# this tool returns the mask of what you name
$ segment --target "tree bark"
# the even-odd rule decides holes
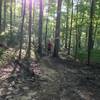
[[[38,34],[38,52],[41,57],[42,55],[42,30],[43,24],[42,26],[43,13],[43,0],[39,0],[40,2],[40,10],[39,17],[39,21]]]
[[[0,1],[0,34],[2,30],[1,29],[2,29],[1,25],[2,25],[1,21],[2,23],[2,0],[0,0]]]
[[[75,46],[76,44],[75,49],[75,60],[77,58],[78,48],[78,42],[79,44],[78,37],[78,4],[79,0],[77,2],[77,7],[76,20],[76,42]]]
[[[70,55],[71,46],[71,42],[72,38],[71,39],[72,33],[72,29],[73,17],[73,0],[72,1],[72,5],[71,18],[71,25],[70,29],[69,40],[68,51],[68,55]]]
[[[57,12],[56,25],[55,38],[54,51],[53,55],[54,57],[58,57],[58,55],[60,44],[60,24],[61,10],[62,0],[58,0]]]
[[[68,35],[69,23],[69,0],[68,0],[67,5],[67,17],[66,24],[66,28],[65,41],[65,47],[67,50],[68,42]]]
[[[23,38],[23,29],[25,16],[26,9],[25,11],[26,5],[26,0],[24,0],[24,2],[22,6],[23,11],[22,16],[21,31],[20,32],[20,46],[19,55],[19,59],[21,59],[22,50]],[[23,8],[24,5],[24,10]]]
[[[31,54],[31,37],[32,29],[31,31],[32,23],[32,0],[30,0],[29,3],[29,29],[28,27],[29,31],[29,40],[28,44],[27,57],[30,58]]]
[[[11,34],[10,38],[12,39],[12,2],[14,1],[10,0],[10,36]]]
[[[48,26],[49,18],[48,20],[50,6],[50,5],[48,0],[48,8],[46,21],[46,25],[45,38],[45,50],[47,53],[47,38],[48,30]]]
[[[90,24],[89,29],[88,42],[88,65],[90,65],[90,61],[91,59],[90,60],[91,56],[91,52],[93,43],[93,22],[94,10],[95,4],[95,0],[91,0],[91,4],[90,13]]]
[[[16,0],[14,0],[14,26],[16,23]]]
[[[4,30],[5,32],[6,24],[6,2],[8,1],[4,0]]]

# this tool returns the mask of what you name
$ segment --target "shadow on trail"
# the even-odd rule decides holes
[[[24,59],[20,61],[16,60],[11,61],[9,64],[4,67],[0,69],[0,100],[99,100],[100,96],[100,89],[99,91],[100,85],[99,86],[100,80],[100,73],[99,66],[97,70],[95,67],[90,67],[85,65],[80,65],[80,63],[76,63],[71,61],[67,61],[56,58],[48,57],[44,57],[40,59],[40,63],[38,65],[38,62],[32,59],[26,60],[28,59]]]
[[[60,84],[58,88],[60,88],[60,95],[63,95],[59,97],[62,98],[64,99],[62,100],[68,100],[66,99],[71,100],[99,100],[100,96],[100,68],[98,66],[96,67],[92,65],[93,66],[87,66],[87,65],[72,61],[64,60],[56,58],[48,57],[44,57],[42,62],[45,63],[46,67],[55,71],[56,72],[58,72],[60,83],[58,84]]]
[[[15,60],[13,61],[12,61],[7,65],[3,68],[0,69],[0,100],[25,100],[23,99],[28,100],[30,97],[30,99],[35,98],[35,96],[37,92],[37,91],[39,88],[39,80],[38,82],[39,77],[35,72],[37,71],[33,71],[32,68],[35,69],[33,68],[38,67],[37,62],[35,61],[30,61],[30,62],[26,60],[27,61],[23,60],[21,61]],[[38,72],[39,74],[39,71]]]

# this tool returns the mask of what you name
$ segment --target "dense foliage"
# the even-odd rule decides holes
[[[37,51],[41,55],[46,54],[47,50],[47,44],[49,40],[52,42],[53,46],[53,56],[57,56],[60,54],[64,53],[66,57],[69,55],[73,56],[75,59],[79,59],[86,62],[89,60],[88,63],[91,61],[94,62],[99,62],[98,59],[100,59],[100,28],[99,30],[100,24],[100,1],[98,0],[47,0],[0,0],[0,43],[1,43],[8,46],[12,48],[16,48],[20,52],[19,54],[19,58],[21,58],[21,51],[23,48],[26,52],[26,56],[30,58],[32,48],[35,47],[35,51]],[[2,54],[2,50],[0,50]]]

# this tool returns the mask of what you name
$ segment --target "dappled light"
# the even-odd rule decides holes
[[[100,100],[100,0],[0,0],[0,100]]]

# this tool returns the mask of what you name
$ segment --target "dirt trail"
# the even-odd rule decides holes
[[[74,80],[72,81],[76,80],[74,76],[73,78],[71,74],[75,74],[76,72],[76,70],[73,70],[68,68],[67,72],[70,76],[67,77],[69,78],[66,83],[66,79],[67,75],[65,78],[65,75],[66,71],[64,66],[55,59],[51,60],[53,59],[47,58],[45,58],[41,61],[43,65],[41,66],[43,66],[42,69],[44,66],[44,71],[46,75],[50,78],[51,76],[51,80],[53,80],[48,83],[47,84],[47,85],[51,84],[53,85],[47,86],[46,92],[44,92],[44,95],[47,96],[46,98],[50,97],[50,99],[45,99],[46,100],[84,100],[76,93],[75,88],[76,83],[73,83],[70,81]],[[39,99],[41,100],[44,100],[44,96],[43,95],[43,91],[41,97],[42,95],[43,99]],[[43,89],[45,86],[44,84]]]
[[[50,78],[54,81],[51,81],[48,83],[53,85],[50,87],[53,92],[51,92],[47,95],[51,95],[52,99],[45,99],[45,100],[98,100],[100,99],[100,89],[99,91],[100,86],[100,84],[99,86],[100,81],[98,81],[97,75],[99,78],[100,73],[99,71],[95,70],[96,71],[89,69],[89,67],[85,65],[81,66],[80,64],[74,62],[70,62],[70,63],[66,61],[66,62],[60,60],[60,59],[44,57],[45,58],[41,60],[43,61],[41,61],[43,65],[41,65],[46,67],[44,67],[46,74],[47,72],[47,76],[52,77]],[[48,86],[47,89],[46,93],[44,93],[45,96],[47,92],[48,94],[49,89]],[[54,97],[57,95],[57,99]],[[44,100],[43,98],[39,100]],[[44,85],[43,89],[45,87]],[[55,93],[56,95],[54,95]]]
[[[82,65],[80,68],[80,65],[75,63],[64,61],[63,61],[59,59],[47,57],[45,57],[41,59],[39,65],[39,69],[37,66],[35,71],[39,72],[36,70],[38,69],[41,71],[39,75],[34,77],[26,72],[24,69],[19,72],[17,68],[17,72],[11,74],[12,69],[11,66],[7,66],[9,70],[1,70],[3,71],[7,71],[7,74],[6,73],[1,75],[7,75],[3,80],[0,78],[0,100],[100,100],[100,87],[98,79],[94,79],[94,76],[96,76],[100,75],[100,71],[96,70],[94,71],[89,69],[87,66],[82,67]],[[38,63],[33,61],[33,66],[36,66],[37,64]],[[97,84],[95,84],[95,80]],[[28,64],[27,66],[29,67]],[[95,75],[94,73],[95,72]]]

